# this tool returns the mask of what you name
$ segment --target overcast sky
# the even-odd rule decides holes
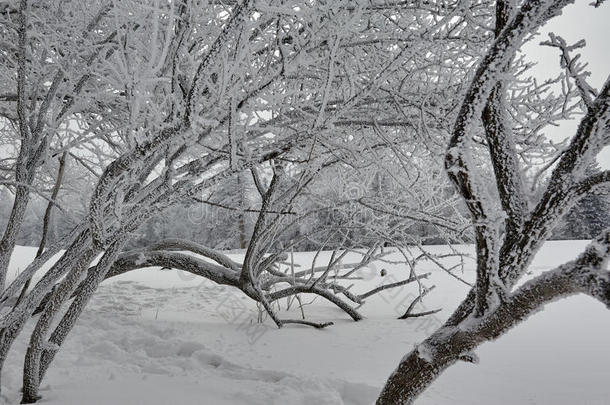
[[[576,4],[567,7],[564,11],[563,15],[552,20],[544,27],[538,39],[527,45],[526,52],[530,58],[538,62],[536,73],[543,79],[560,73],[558,49],[537,45],[543,40],[549,39],[547,33],[551,31],[565,39],[569,45],[582,39],[586,40],[587,46],[579,51],[582,55],[581,60],[589,63],[588,69],[591,73],[590,84],[598,90],[610,73],[610,2],[597,8],[588,5],[594,0],[576,0]],[[562,124],[558,129],[550,129],[548,135],[556,139],[572,136],[578,122],[578,120]],[[610,147],[606,147],[598,157],[603,168],[610,169]]]

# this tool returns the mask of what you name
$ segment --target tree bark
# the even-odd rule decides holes
[[[472,343],[465,339],[460,340],[454,335],[444,334],[445,329],[441,328],[412,351],[402,360],[397,368],[391,375],[387,381],[376,403],[378,405],[412,405],[417,398],[443,371],[456,362],[462,353],[471,349]]]
[[[43,312],[40,317],[30,338],[30,342],[27,349],[24,362],[22,403],[34,403],[41,398],[38,392],[40,381],[40,359],[45,346],[47,333],[55,317],[60,310],[62,305],[70,296],[77,287],[81,279],[82,275],[87,269],[89,264],[95,257],[97,252],[92,249],[87,249],[82,255],[72,270],[53,291],[51,299],[46,304]]]

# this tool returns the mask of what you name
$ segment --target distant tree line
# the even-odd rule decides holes
[[[131,242],[132,248],[140,247],[168,238],[180,238],[197,241],[206,246],[224,250],[244,249],[252,231],[260,201],[248,174],[228,178],[222,186],[205,200],[195,199],[180,203],[151,218],[138,231]],[[376,239],[368,231],[372,227],[379,229],[381,220],[386,222],[388,228],[392,228],[392,222],[400,223],[400,216],[377,216],[369,210],[357,212],[363,207],[354,202],[351,207],[332,210],[333,204],[345,203],[345,195],[333,189],[334,185],[330,184],[326,189],[304,201],[302,208],[320,211],[292,229],[284,238],[286,242],[314,227],[332,227],[342,224],[348,231],[351,246],[364,247],[372,245]],[[592,239],[601,232],[610,221],[610,200],[607,193],[589,194],[575,204],[554,231],[552,240]],[[80,193],[74,187],[87,187],[86,174],[77,172],[77,165],[73,164],[65,184],[73,184],[73,189],[64,188],[58,196],[58,202],[62,209],[51,218],[48,239],[52,243],[68,233],[84,217],[87,207],[88,199],[78,197],[89,193]],[[42,230],[41,224],[47,205],[46,199],[34,197],[28,208],[28,213],[18,238],[18,244],[25,246],[39,246]],[[435,244],[444,243],[432,225],[424,223],[410,225],[405,233],[424,244]],[[389,179],[378,171],[372,178],[367,191],[369,197],[382,194],[386,196],[391,188]],[[12,197],[6,189],[0,189],[0,227],[4,227],[10,212]],[[316,250],[321,246],[336,247],[344,243],[338,239],[333,243],[308,238],[295,247],[304,250]],[[462,213],[452,207],[444,211],[447,217],[461,217]],[[599,164],[592,164],[586,171],[587,176],[601,172]],[[459,242],[467,243],[473,241],[467,232]],[[345,192],[355,194],[364,192],[359,189]],[[400,242],[406,242],[402,234]]]
[[[554,239],[592,239],[601,233],[610,223],[610,201],[608,197],[607,190],[601,190],[601,193],[591,193],[584,197],[574,205],[556,229],[553,236]],[[592,176],[601,173],[600,165],[596,163],[589,166],[585,172],[586,176]]]

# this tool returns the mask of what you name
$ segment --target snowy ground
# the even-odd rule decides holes
[[[318,299],[304,310],[312,320],[334,320],[335,325],[321,331],[293,324],[277,331],[269,322],[258,324],[256,306],[239,292],[210,283],[181,272],[148,269],[124,275],[104,284],[62,348],[43,383],[44,405],[89,404],[182,404],[270,404],[363,405],[372,403],[385,380],[403,355],[447,317],[466,291],[466,287],[440,271],[434,271],[430,283],[438,287],[424,300],[426,309],[445,308],[434,317],[405,321],[395,320],[416,291],[411,287],[391,291],[369,300],[362,310],[366,320],[355,323],[337,309]],[[574,297],[553,304],[499,340],[482,346],[477,352],[481,360],[479,365],[458,364],[446,372],[418,401],[421,405],[604,404],[610,403],[610,316],[602,305],[586,297]],[[26,331],[16,344],[6,365],[2,381],[5,403],[18,403]],[[586,241],[549,242],[538,256],[532,271],[539,272],[571,259],[582,250]],[[368,280],[357,288],[362,290],[403,277],[402,270],[379,264],[361,274]],[[34,248],[19,248],[15,254],[11,269],[16,273],[36,253]],[[312,254],[299,253],[295,260],[304,264],[311,260]],[[378,275],[380,267],[387,267],[390,273],[383,278]],[[433,269],[433,264],[425,264],[420,271]],[[462,276],[472,281],[472,270]]]

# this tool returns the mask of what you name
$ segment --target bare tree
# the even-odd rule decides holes
[[[605,186],[610,179],[608,170],[587,178],[584,170],[610,140],[610,77],[598,92],[587,84],[583,66],[571,54],[581,43],[571,47],[554,34],[545,44],[559,48],[566,74],[578,91],[584,111],[575,135],[557,158],[540,198],[531,205],[526,190],[518,149],[515,144],[506,106],[507,90],[506,73],[510,71],[516,52],[528,36],[564,9],[571,1],[527,0],[523,2],[496,1],[496,39],[477,69],[461,107],[447,151],[445,162],[446,170],[468,207],[475,233],[477,258],[476,284],[446,323],[402,359],[380,394],[377,404],[411,404],[446,368],[459,361],[477,362],[473,350],[482,343],[497,338],[551,301],[577,294],[587,294],[610,308],[610,276],[607,265],[610,254],[610,231],[603,232],[574,260],[516,286],[523,278],[535,254],[565,213],[582,197]],[[483,185],[483,178],[471,155],[474,135],[482,122],[488,149],[487,158],[495,173],[495,193],[491,195]]]
[[[12,155],[3,160],[5,174],[0,183],[13,191],[14,195],[12,210],[0,242],[0,290],[5,287],[8,261],[13,250],[32,194],[45,195],[38,176],[41,168],[70,148],[88,138],[85,130],[78,135],[66,127],[67,119],[81,108],[77,102],[82,102],[90,96],[90,90],[86,87],[95,69],[94,65],[105,49],[104,42],[95,44],[101,31],[98,25],[107,8],[85,10],[81,7],[67,13],[63,9],[50,10],[42,4],[35,4],[41,14],[27,12],[28,1],[2,4],[3,10],[0,25],[4,40],[0,48],[4,63],[2,67],[3,85],[0,91],[0,117],[4,129],[12,134],[12,141],[4,146],[16,149],[16,156]],[[62,34],[46,37],[46,30],[53,30],[65,20],[71,22],[61,30]],[[69,37],[75,38],[66,46],[61,41],[69,41]],[[53,203],[55,197],[45,197]],[[79,14],[79,20],[74,18],[74,14]]]
[[[426,278],[411,268],[394,284],[357,295],[339,282],[382,255],[382,241],[397,245],[422,239],[398,239],[408,224],[426,224],[458,240],[466,232],[462,222],[444,218],[456,199],[422,198],[419,194],[445,195],[445,180],[428,172],[428,164],[441,154],[454,117],[461,121],[455,97],[470,91],[464,85],[473,75],[471,67],[491,42],[489,4],[476,2],[464,8],[462,2],[352,2],[216,1],[190,0],[152,3],[146,0],[99,1],[95,8],[63,10],[61,1],[20,2],[16,8],[13,1],[2,8],[7,21],[1,28],[15,37],[17,46],[0,48],[9,57],[6,76],[14,78],[2,100],[2,116],[18,130],[12,132],[19,155],[10,166],[16,173],[27,169],[25,180],[6,180],[25,195],[35,188],[34,173],[42,156],[63,117],[65,132],[75,138],[59,139],[51,153],[67,153],[95,177],[86,218],[60,240],[50,245],[0,292],[0,367],[15,338],[35,311],[40,313],[29,342],[24,368],[23,403],[37,402],[40,380],[102,280],[136,268],[159,266],[185,270],[222,284],[234,286],[262,305],[277,326],[304,320],[281,319],[272,302],[309,293],[328,299],[357,321],[361,317],[355,307],[371,294]],[[251,210],[256,215],[243,263],[235,263],[219,252],[186,240],[164,240],[137,251],[125,248],[133,234],[149,219],[184,201],[215,203],[210,197],[223,182],[244,174],[251,176],[261,203]],[[280,266],[290,248],[279,237],[316,210],[304,209],[300,201],[314,194],[314,183],[330,168],[347,175],[381,159],[376,167],[412,196],[397,200],[398,193],[358,195],[342,213],[348,220],[331,230],[339,242],[328,263],[297,271]],[[361,210],[393,217],[394,229],[379,224],[375,240],[360,252],[361,260],[347,265],[341,261],[356,244],[352,229]],[[4,275],[28,198],[15,197],[16,213],[0,258]],[[55,254],[63,250],[61,258],[30,288],[29,281]],[[45,31],[65,20],[75,18],[67,38]],[[529,140],[518,143],[521,160],[527,158]],[[557,105],[541,116],[543,121],[563,106]],[[314,241],[319,228],[300,236]],[[509,107],[518,109],[520,98],[511,96]],[[43,97],[35,90],[38,83],[51,95]],[[484,137],[476,138],[477,149],[486,147]],[[37,135],[30,139],[31,121]],[[326,325],[305,321],[318,328]],[[52,179],[62,178],[58,170]],[[49,47],[46,36],[54,39]]]
[[[107,57],[110,51],[105,29],[99,24],[108,9],[107,5],[94,4],[89,8],[78,5],[66,9],[52,7],[51,2],[37,2],[31,6],[27,1],[1,3],[0,28],[3,38],[0,48],[2,59],[2,88],[0,98],[0,118],[3,130],[3,176],[0,183],[13,193],[12,208],[0,244],[0,287],[5,294],[9,259],[15,247],[17,237],[23,224],[27,206],[33,194],[48,200],[49,204],[43,219],[39,251],[30,270],[10,292],[11,300],[3,302],[2,316],[15,310],[20,312],[17,323],[3,324],[0,330],[0,368],[10,347],[29,315],[19,309],[29,301],[32,289],[28,289],[31,277],[37,269],[62,249],[72,236],[50,246],[46,243],[52,211],[58,206],[56,201],[66,166],[67,155],[72,148],[90,141],[96,125],[86,108],[93,94],[99,90],[91,87],[95,74],[99,72],[99,60]],[[58,168],[54,165],[59,159]]]
[[[11,1],[4,9],[7,22],[2,28],[16,36],[16,47],[2,51],[13,56],[6,76],[17,70],[16,92],[9,88],[3,100],[8,106],[5,118],[18,124],[21,156],[13,166],[18,173],[27,169],[27,178],[14,180],[24,196],[32,189],[34,170],[62,116],[70,120],[66,130],[80,136],[57,151],[79,146],[70,156],[97,177],[86,219],[62,239],[51,245],[1,291],[0,363],[34,311],[40,310],[25,359],[23,403],[37,402],[39,384],[52,359],[101,282],[110,275],[138,267],[160,265],[188,270],[220,283],[236,286],[262,305],[279,327],[284,323],[271,306],[272,301],[302,293],[318,294],[342,308],[355,320],[361,317],[352,306],[377,291],[356,295],[335,281],[345,275],[340,260],[347,250],[338,248],[329,264],[288,276],[275,267],[283,256],[273,245],[284,215],[302,189],[298,181],[283,188],[285,175],[292,165],[337,161],[362,148],[352,135],[362,128],[392,128],[395,137],[405,136],[404,142],[415,140],[410,120],[418,114],[442,117],[452,106],[435,104],[448,98],[436,93],[431,106],[424,101],[432,95],[421,83],[451,55],[463,54],[457,65],[470,63],[479,43],[487,38],[484,30],[460,26],[448,31],[437,31],[438,21],[450,21],[461,9],[425,5],[402,8],[403,4],[337,2],[306,5],[248,1],[230,2],[183,1],[149,4],[145,1],[102,2],[82,15],[79,8],[66,10],[56,1],[32,2],[21,0],[16,8]],[[184,241],[167,241],[138,253],[123,250],[132,235],[146,220],[177,203],[204,195],[224,180],[251,170],[262,200],[243,264],[237,266],[216,252]],[[2,251],[0,270],[4,276],[28,198],[15,197],[16,213]],[[79,22],[73,32],[46,47],[47,28],[66,20],[65,11]],[[29,279],[60,250],[66,250],[34,286],[28,288]],[[44,98],[27,92],[26,79],[39,84],[51,83]],[[212,267],[204,261],[174,251],[180,248],[214,260],[218,265]],[[380,248],[375,245],[352,270],[377,258]],[[305,169],[302,179],[307,184],[325,164]],[[461,88],[457,78],[441,87],[445,95]],[[486,19],[484,8],[473,5],[472,14]],[[400,283],[413,282],[426,275],[409,274]],[[409,98],[391,91],[401,87],[413,97]],[[52,80],[40,79],[40,73],[49,71]],[[66,52],[73,42],[78,43],[77,52]],[[30,44],[40,44],[41,50],[33,52]],[[49,105],[57,109],[58,115],[50,115]],[[259,173],[267,167],[267,182]],[[61,316],[63,304],[69,302],[67,311]],[[33,137],[28,132],[35,117]],[[90,263],[101,254],[95,267]],[[29,104],[37,109],[24,111]],[[467,71],[459,65],[455,72]],[[71,124],[80,123],[79,131]]]

